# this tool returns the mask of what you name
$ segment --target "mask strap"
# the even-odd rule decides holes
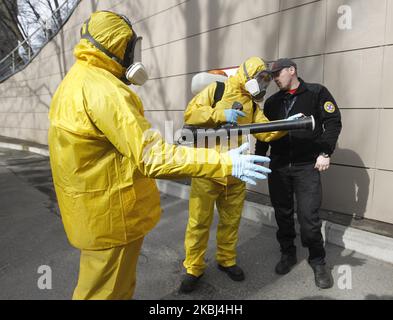
[[[248,81],[252,79],[250,78],[246,68],[246,63],[243,64],[243,69],[245,74],[247,78],[247,82]]]
[[[92,37],[88,30],[88,25],[90,20],[89,18],[86,22],[86,28],[85,32],[81,37],[82,39],[86,39],[90,41],[91,43],[101,51],[103,52],[113,60],[119,63],[119,64],[123,65],[123,60],[119,58],[113,54],[98,42]],[[81,32],[82,34],[82,29]]]

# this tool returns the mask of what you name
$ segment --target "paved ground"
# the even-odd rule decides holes
[[[162,195],[163,216],[158,226],[146,237],[138,268],[138,280],[135,298],[172,300],[199,299],[211,300],[224,299],[236,300],[281,299],[393,299],[393,265],[388,264],[348,250],[332,245],[327,246],[328,261],[336,284],[332,289],[322,290],[315,287],[312,272],[306,261],[306,251],[300,248],[298,265],[286,276],[280,277],[274,274],[274,265],[279,258],[274,228],[259,225],[243,218],[240,230],[240,240],[238,248],[238,262],[245,270],[247,278],[243,283],[232,282],[227,276],[217,269],[214,261],[215,227],[212,228],[207,257],[209,265],[197,291],[190,295],[182,295],[177,292],[183,271],[181,263],[184,257],[183,243],[185,226],[187,221],[187,202],[169,195]],[[68,244],[58,211],[53,190],[48,158],[27,152],[0,149],[0,299],[70,299],[77,279],[79,252]],[[42,274],[38,272],[41,265],[50,266],[52,273],[52,289],[40,290],[37,284]],[[345,290],[345,285],[352,285]]]

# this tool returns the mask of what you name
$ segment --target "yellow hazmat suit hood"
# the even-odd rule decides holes
[[[239,82],[244,89],[245,84],[248,79],[248,77],[252,78],[253,77],[259,72],[267,69],[267,67],[265,63],[261,58],[257,57],[250,57],[244,62],[240,65],[237,71],[235,76],[239,81]],[[246,69],[248,76],[245,74],[244,69]]]
[[[101,11],[92,14],[89,20],[85,22],[81,29],[81,35],[85,35],[87,30],[94,39],[119,60],[123,60],[127,46],[133,35],[133,31],[122,17],[111,12]],[[120,78],[124,75],[126,67],[121,65],[122,64],[113,59],[98,48],[90,41],[86,38],[82,38],[74,50],[74,54],[77,59],[107,70],[119,78]]]

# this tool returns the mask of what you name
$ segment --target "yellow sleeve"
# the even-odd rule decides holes
[[[215,81],[195,96],[189,103],[185,111],[184,116],[184,122],[189,125],[192,125],[208,127],[215,127],[225,122],[225,117],[224,110],[211,107],[214,101],[214,95],[217,84]]]
[[[264,142],[268,142],[279,139],[286,135],[288,131],[275,131],[271,132],[267,132],[255,134],[253,135],[255,138]],[[269,121],[264,114],[259,108],[256,108],[256,111],[254,112],[253,119],[253,123],[265,123],[269,122]]]
[[[171,177],[182,177],[184,176],[217,178],[229,176],[232,171],[232,165],[230,157],[226,154],[221,154],[214,150],[210,149],[201,149],[184,147],[167,144],[158,132],[151,129],[151,125],[138,110],[142,110],[142,104],[140,100],[123,94],[117,94],[112,91],[110,96],[108,95],[96,101],[105,101],[105,103],[97,103],[85,106],[85,109],[96,126],[107,138],[111,143],[120,153],[129,158],[145,176],[154,178]]]

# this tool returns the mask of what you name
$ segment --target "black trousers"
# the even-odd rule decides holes
[[[296,254],[296,248],[294,244],[294,240],[296,236],[294,220],[294,195],[296,196],[297,204],[297,213],[300,229],[302,245],[309,248],[309,256],[308,260],[310,265],[325,264],[325,252],[321,230],[322,223],[318,212],[321,205],[322,197],[322,190],[319,171],[314,168],[314,164],[308,164],[299,166],[288,166],[277,169],[273,169],[268,179],[270,196],[275,211],[275,215],[278,226],[277,239],[280,244],[282,254]]]

